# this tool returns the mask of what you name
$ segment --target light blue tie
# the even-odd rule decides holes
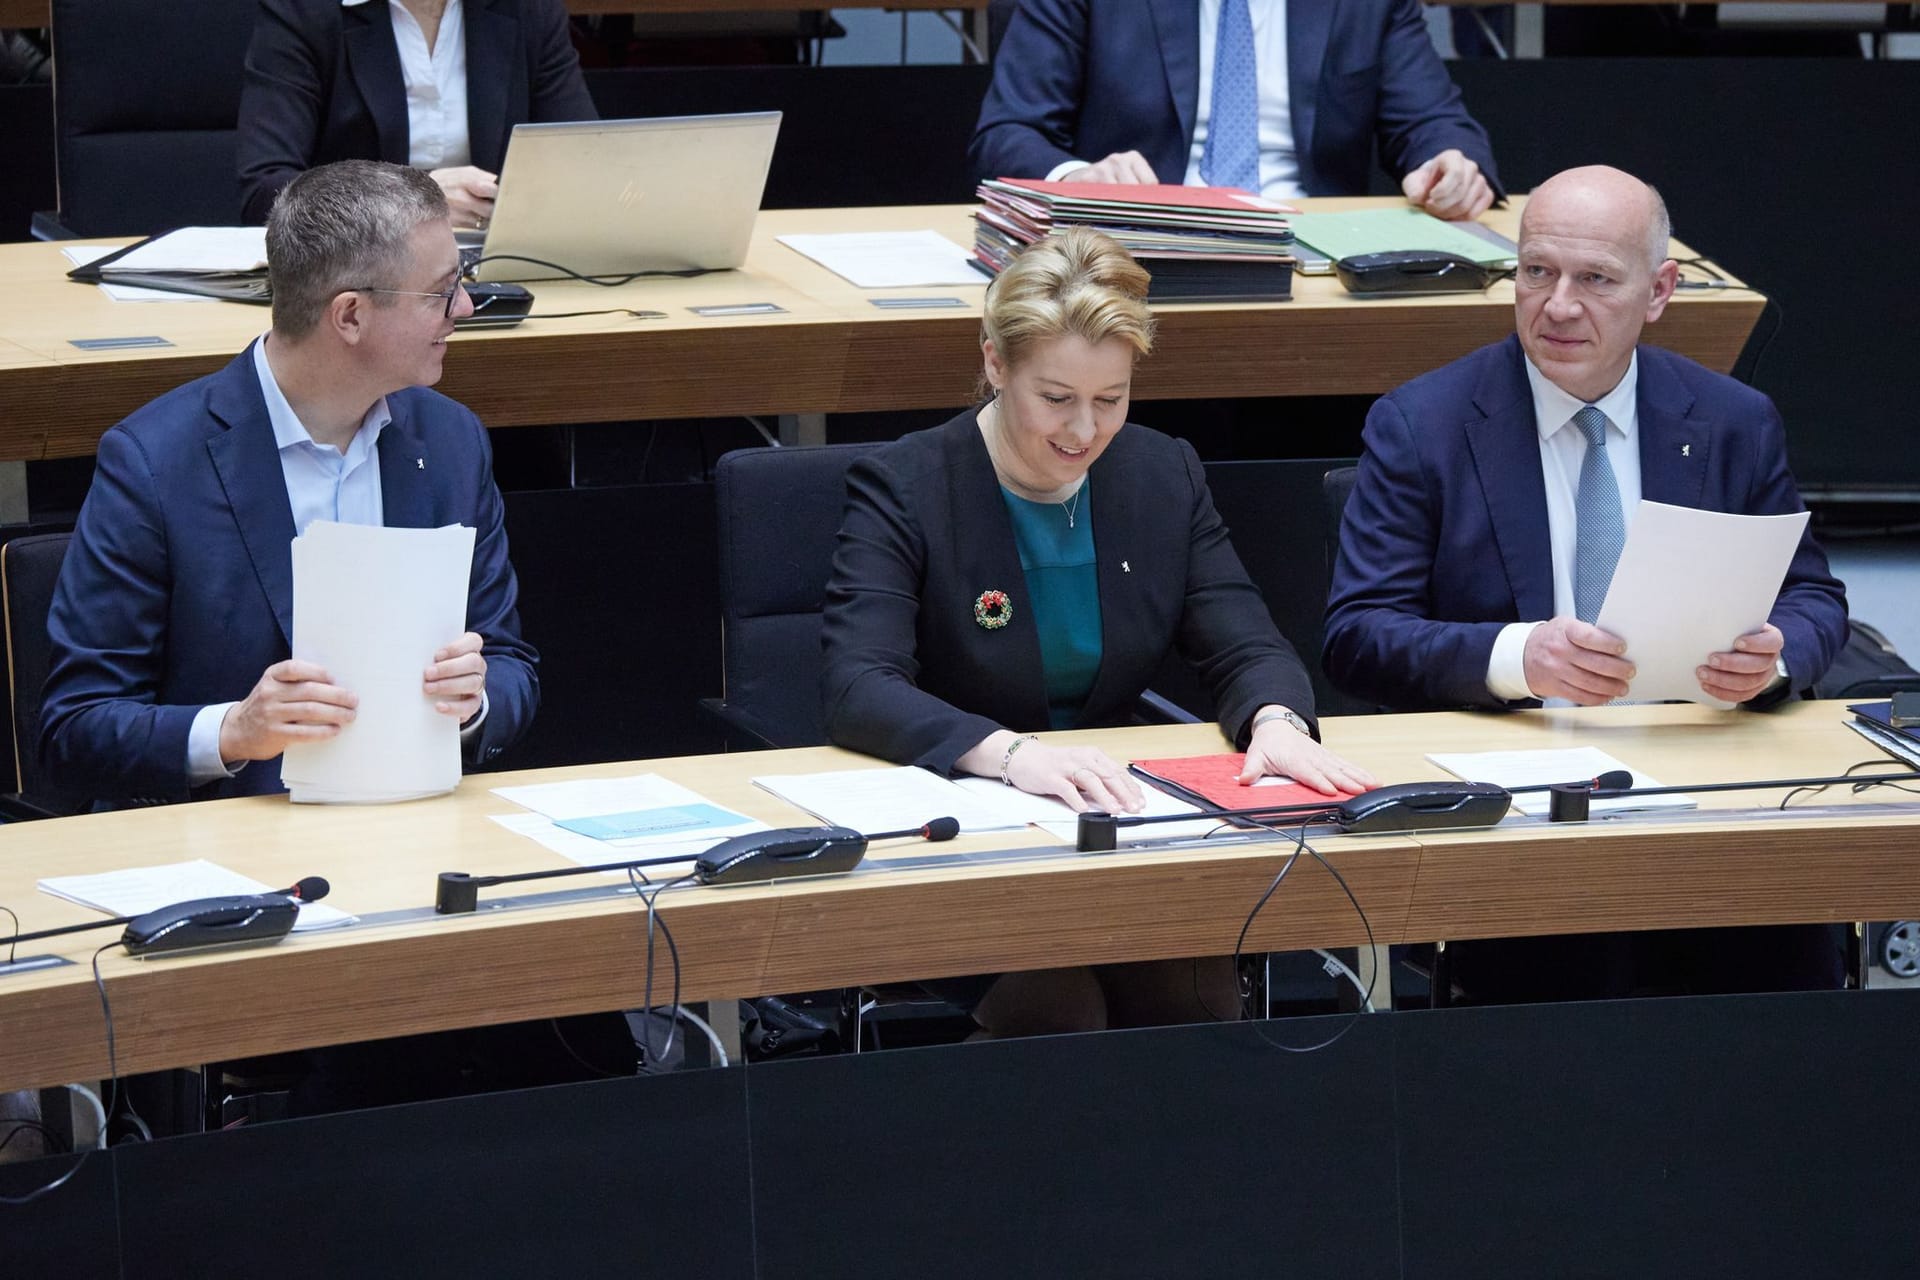
[[[1209,119],[1200,173],[1208,185],[1237,187],[1256,194],[1260,193],[1258,126],[1258,80],[1248,0],[1221,0],[1216,32]]]
[[[1586,438],[1587,448],[1580,472],[1576,502],[1576,535],[1573,591],[1576,617],[1592,624],[1598,617],[1625,541],[1625,524],[1617,481],[1607,453],[1608,420],[1601,410],[1588,404],[1575,414],[1572,422]]]

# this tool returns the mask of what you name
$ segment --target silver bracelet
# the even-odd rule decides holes
[[[1015,737],[1006,748],[1001,759],[999,771],[1000,782],[1007,786],[1012,786],[1009,776],[1009,769],[1013,757],[1023,744],[1037,740],[1037,735],[1028,734]]]
[[[1281,708],[1264,712],[1254,718],[1249,725],[1249,736],[1259,728],[1261,724],[1277,719],[1284,720],[1301,733],[1309,737],[1312,736],[1310,728],[1305,719],[1290,709]]]

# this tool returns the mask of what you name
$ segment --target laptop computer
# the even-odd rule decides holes
[[[517,125],[511,133],[490,228],[461,238],[463,262],[479,282],[510,281],[730,269],[743,263],[759,207],[781,118],[779,111],[717,115]]]

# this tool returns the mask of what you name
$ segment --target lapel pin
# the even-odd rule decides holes
[[[1680,449],[1681,456],[1686,457],[1691,457],[1691,444],[1683,444]]]
[[[424,470],[424,458],[422,457],[416,459],[417,469]]]
[[[1130,564],[1128,560],[1123,560],[1121,565],[1123,573],[1130,573]]]
[[[998,590],[987,590],[977,597],[973,607],[974,618],[982,629],[993,630],[1004,628],[1013,618],[1013,608],[1006,592]]]

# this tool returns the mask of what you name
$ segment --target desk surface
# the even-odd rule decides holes
[[[997,864],[925,868],[766,886],[676,890],[659,901],[679,943],[686,1001],[1039,966],[1224,953],[1285,854],[1278,844],[1077,855],[1030,830],[940,846],[954,853],[1047,846],[1059,855]],[[1858,803],[1858,814],[1762,815],[1778,794],[1700,796],[1704,816],[1616,821],[1580,829],[1534,825],[1444,835],[1328,838],[1318,844],[1347,877],[1381,942],[1609,929],[1899,918],[1920,913],[1920,809]],[[492,911],[495,889],[476,914],[303,935],[269,948],[144,962],[113,953],[100,958],[115,1012],[120,1070],[137,1071],[346,1040],[630,1006],[641,1001],[643,916],[630,898]],[[332,903],[360,915],[430,906],[437,872],[501,873],[566,864],[487,818],[516,810],[486,788],[512,782],[654,771],[778,826],[809,820],[749,783],[750,776],[874,763],[824,749],[666,760],[470,779],[451,797],[386,808],[308,808],[264,797],[0,827],[0,896],[30,931],[98,917],[35,890],[36,878],[205,857],[274,885],[321,873],[333,882]],[[1327,741],[1391,781],[1437,776],[1424,751],[1596,746],[1668,783],[1835,773],[1875,754],[1845,727],[1840,703],[1804,703],[1764,717],[1668,706],[1477,715],[1329,718]],[[0,978],[0,1091],[105,1074],[101,1014],[86,962],[111,930],[25,947],[74,959],[72,967]],[[1247,937],[1249,950],[1356,944],[1367,937],[1338,887],[1317,865],[1298,867]],[[1221,750],[1210,725],[1082,734],[1121,759]],[[869,862],[928,853],[923,844],[894,844]]]
[[[792,232],[934,228],[961,245],[971,245],[971,205],[764,212],[744,269],[695,278],[642,281],[611,289],[570,282],[535,282],[536,316],[513,331],[460,333],[450,345],[440,390],[472,407],[491,426],[660,418],[953,407],[967,403],[979,368],[978,323],[984,285],[860,291],[775,239]],[[222,367],[269,323],[264,308],[221,302],[114,302],[98,289],[69,282],[57,244],[0,244],[0,285],[15,302],[0,319],[0,461],[92,454],[100,434],[132,410],[177,385]],[[1512,331],[1512,286],[1503,282],[1481,295],[1357,301],[1330,278],[1301,278],[1293,303],[1159,307],[1158,347],[1136,376],[1135,399],[1380,393]],[[1651,339],[1723,372],[1732,367],[1764,303],[1742,289],[1683,293],[1651,333]],[[959,307],[893,311],[870,305],[879,296],[956,296]],[[152,335],[168,346],[82,352],[71,339]],[[703,319],[688,307],[773,302],[781,314]],[[665,312],[655,320],[610,315],[544,320],[540,316],[610,307]],[[1397,204],[1383,198],[1303,201],[1315,209]],[[1487,222],[1510,235],[1517,229],[1518,207],[1490,212]]]

